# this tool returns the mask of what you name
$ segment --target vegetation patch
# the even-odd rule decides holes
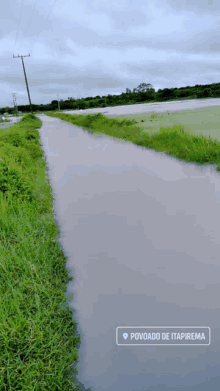
[[[172,101],[178,101],[194,99],[220,98],[220,83],[212,83],[212,84],[189,86],[177,88],[167,88],[155,90],[154,88],[140,89],[138,88],[128,92],[117,95],[98,96],[92,97],[88,97],[79,99],[69,98],[63,101],[54,100],[47,104],[32,104],[32,108],[33,112],[57,110],[59,106],[61,110],[82,110],[94,108],[99,108],[121,106],[136,104],[150,103]],[[27,113],[31,111],[30,105],[19,105],[18,108],[19,112]],[[0,114],[7,112],[10,114],[15,113],[15,108],[0,108]]]
[[[79,384],[73,384],[73,365],[79,360],[78,351],[81,336],[76,335],[76,323],[72,310],[69,306],[65,293],[67,283],[74,279],[68,275],[66,264],[67,259],[57,240],[60,234],[54,218],[52,190],[47,175],[46,164],[38,130],[42,124],[41,120],[32,114],[27,114],[16,124],[6,129],[0,129],[0,353],[0,390],[67,391],[79,391]],[[134,119],[110,119],[100,113],[84,116],[50,112],[46,114],[79,126],[91,133],[99,132],[103,135],[125,140],[143,147],[165,152],[182,160],[203,164],[217,163],[217,170],[220,171],[220,142],[211,138],[187,133],[181,125],[170,127],[160,127],[159,133],[151,134],[142,129]]]
[[[59,236],[59,230],[54,218],[52,193],[46,171],[46,163],[40,142],[38,130],[43,123],[34,115],[26,115],[18,122],[6,130],[0,129],[0,353],[0,390],[74,391],[79,389],[78,384],[73,384],[73,373],[72,366],[78,359],[78,350],[79,336],[73,336],[76,330],[76,323],[73,316],[73,311],[68,305],[65,294],[66,284],[74,278],[68,276],[68,272],[66,268],[66,258],[57,240]]]
[[[0,125],[1,123],[7,123],[7,122],[10,122],[10,120],[4,117],[2,118],[2,117],[0,117]],[[4,118],[4,119],[3,119]]]
[[[45,114],[79,126],[91,133],[99,132],[101,134],[110,136],[115,138],[122,139],[147,148],[165,152],[169,155],[185,161],[200,164],[217,164],[217,171],[220,171],[220,141],[201,135],[189,134],[185,132],[184,127],[180,125],[175,125],[171,127],[160,127],[159,133],[151,134],[139,127],[135,126],[138,122],[135,120],[118,120],[109,118],[100,113],[88,115],[73,115],[56,112],[46,112]],[[151,115],[152,120],[157,115]]]

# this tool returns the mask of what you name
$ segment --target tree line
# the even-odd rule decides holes
[[[203,98],[220,98],[220,83],[212,83],[214,84],[198,85],[198,84],[193,87],[187,86],[187,87],[159,89],[157,92],[152,88],[144,92],[133,92],[123,93],[119,95],[113,95],[90,97],[74,100],[70,100],[60,101],[60,110],[76,110],[94,108],[100,108],[112,106],[127,105],[141,103],[160,102],[170,100],[198,99]],[[50,104],[32,104],[32,108],[33,112],[40,111],[49,111],[58,110],[58,100],[53,100]],[[4,107],[0,109],[0,114],[4,114],[6,112],[12,115],[16,110],[13,108]],[[30,112],[30,105],[18,105],[18,111],[25,112]]]

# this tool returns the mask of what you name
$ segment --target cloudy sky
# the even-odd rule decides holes
[[[220,82],[220,13],[219,0],[7,0],[2,3],[0,17],[0,49],[1,53],[0,72],[0,107],[13,106],[13,93],[16,93],[17,104],[29,104],[21,58],[13,58],[13,55],[31,55],[24,60],[32,104],[48,103],[57,98],[57,93],[61,99],[113,94],[120,94],[126,91],[126,86],[132,90],[142,82],[152,84],[156,91],[159,89]]]

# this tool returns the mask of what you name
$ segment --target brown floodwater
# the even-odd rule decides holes
[[[61,235],[59,241],[68,259],[67,267],[74,279],[67,286],[67,295],[73,295],[69,305],[75,310],[74,316],[77,322],[77,332],[81,337],[75,382],[79,382],[82,390],[92,387],[93,391],[109,391],[176,390],[180,386],[195,391],[218,390],[220,379],[220,227],[220,173],[216,171],[216,165],[201,166],[181,161],[168,155],[105,136],[92,135],[78,127],[55,118],[39,115],[43,123],[39,133],[48,166],[48,174],[54,197],[54,211]]]

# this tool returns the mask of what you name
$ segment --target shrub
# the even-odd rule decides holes
[[[7,197],[10,193],[10,195],[18,197],[22,196],[22,198],[31,201],[35,198],[32,191],[33,190],[33,186],[31,186],[30,181],[28,178],[23,175],[18,170],[18,168],[13,167],[11,161],[10,163],[6,161],[1,160],[0,163],[0,192],[1,192]]]
[[[94,108],[95,106],[95,105],[94,101],[89,101],[89,106],[90,108]]]

